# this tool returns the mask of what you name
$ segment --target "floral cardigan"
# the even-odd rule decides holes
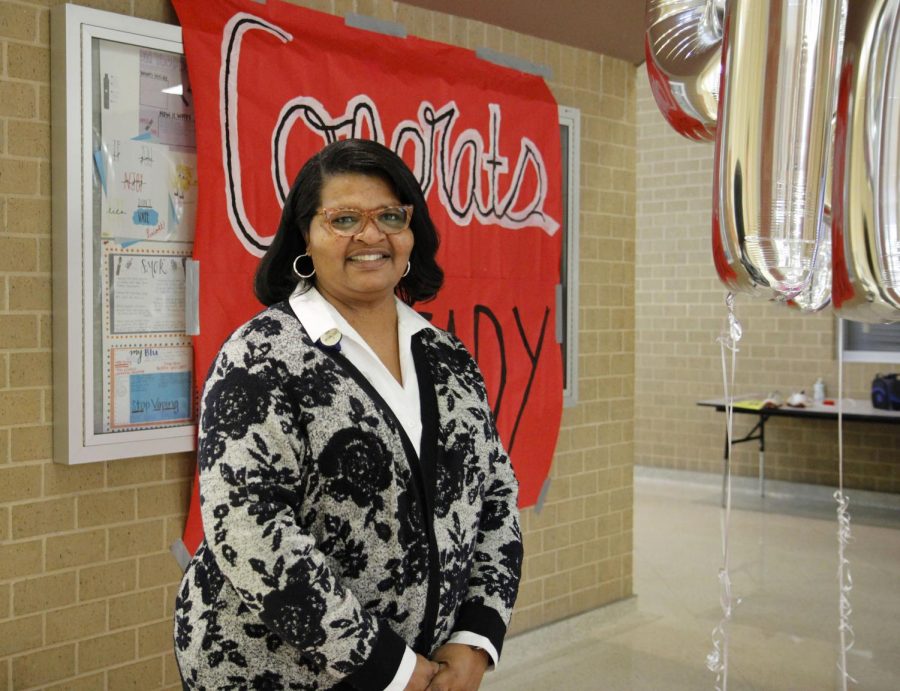
[[[186,689],[385,689],[396,673],[406,645],[427,657],[457,629],[485,635],[500,652],[518,588],[522,558],[515,475],[497,434],[480,372],[464,346],[449,333],[425,328],[413,336],[411,345],[419,383],[423,429],[420,459],[392,411],[355,367],[335,350],[313,343],[286,302],[268,308],[235,332],[219,352],[204,389],[199,446],[201,505],[206,537],[186,570],[175,605],[175,651]]]

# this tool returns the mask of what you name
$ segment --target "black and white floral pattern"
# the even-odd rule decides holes
[[[515,478],[493,424],[483,381],[473,360],[457,338],[429,328],[414,335],[414,353],[423,403],[422,459],[414,453],[397,420],[354,368],[340,357],[313,344],[285,302],[269,308],[235,332],[219,353],[204,390],[199,449],[202,512],[206,536],[185,574],[176,600],[175,649],[185,685],[193,689],[383,689],[395,674],[406,643],[426,656],[460,628],[484,635],[500,650],[517,591],[522,559]]]

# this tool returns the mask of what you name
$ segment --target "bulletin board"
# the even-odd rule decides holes
[[[191,335],[196,328],[197,316],[189,296],[196,281],[196,266],[191,260],[197,204],[197,171],[192,100],[178,27],[72,5],[54,6],[51,17],[51,73],[53,136],[54,440],[54,460],[63,463],[84,463],[193,449],[196,430]]]

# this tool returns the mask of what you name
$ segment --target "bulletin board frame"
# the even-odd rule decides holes
[[[184,284],[188,283],[194,219],[189,219],[191,238],[174,237],[178,242],[150,242],[158,237],[101,238],[101,217],[107,210],[105,167],[99,155],[97,127],[99,116],[97,77],[98,45],[103,42],[141,53],[135,79],[145,80],[144,56],[184,56],[180,27],[69,4],[51,9],[52,234],[53,270],[53,392],[54,462],[78,464],[194,450],[196,431],[190,338]],[[124,337],[107,332],[109,293],[118,287],[122,299],[140,300],[140,291],[161,271],[167,275],[164,290],[150,290],[145,313]],[[111,280],[108,256],[126,256],[142,263],[147,276],[124,276],[117,285]],[[175,310],[165,316],[165,329],[143,328],[147,333],[135,333],[162,313],[158,310]],[[145,397],[118,407],[113,397],[118,389],[120,396]],[[121,90],[130,93],[137,89],[118,74]],[[140,141],[152,151],[162,150],[152,141]],[[98,201],[98,178],[103,182],[103,201]],[[112,242],[114,250],[101,246]]]

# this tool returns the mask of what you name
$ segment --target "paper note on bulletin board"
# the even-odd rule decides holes
[[[189,346],[136,347],[128,348],[113,347],[110,353],[111,377],[108,416],[110,429],[117,430],[152,427],[161,423],[172,424],[182,424],[191,421],[193,407],[192,396],[191,368],[192,350]]]
[[[192,241],[196,212],[197,184],[193,110],[190,105],[187,75],[181,55],[102,40],[99,46],[101,134],[99,147],[94,153],[94,163],[102,191],[100,214],[102,236],[140,240],[167,241]]]
[[[126,251],[109,250],[105,256],[108,280],[108,311],[109,333],[114,336],[130,334],[185,333],[185,267],[190,255],[182,254],[145,252],[138,254]]]

